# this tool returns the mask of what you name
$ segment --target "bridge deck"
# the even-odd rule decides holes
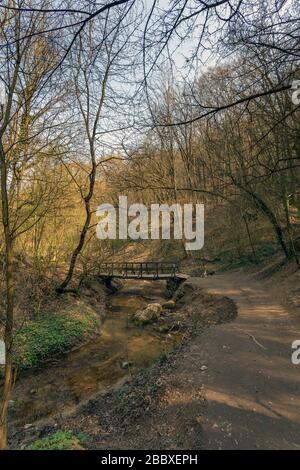
[[[176,279],[181,280],[187,279],[185,275],[178,272],[178,267],[177,263],[165,262],[150,262],[135,262],[113,263],[102,263],[99,267],[98,275],[101,277],[109,278],[132,279],[161,280]]]
[[[188,276],[185,275],[181,273],[169,274],[164,274],[160,273],[157,275],[156,273],[148,274],[144,273],[141,275],[139,274],[127,273],[127,275],[120,273],[114,273],[100,272],[98,275],[101,277],[110,277],[122,279],[135,279],[156,280],[166,280],[174,278],[179,279],[185,280]]]

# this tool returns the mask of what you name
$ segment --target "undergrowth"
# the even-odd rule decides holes
[[[71,347],[83,341],[95,333],[99,325],[99,321],[97,315],[92,309],[83,306],[80,311],[74,307],[74,311],[70,310],[59,313],[46,313],[39,316],[38,319],[32,320],[17,330],[14,340],[14,363],[21,369],[27,369],[35,366],[42,362],[48,358],[66,351]]]
[[[27,446],[25,450],[71,450],[80,446],[84,443],[86,439],[86,434],[82,433],[75,435],[70,431],[58,431],[53,434],[47,437],[40,439],[36,440]]]

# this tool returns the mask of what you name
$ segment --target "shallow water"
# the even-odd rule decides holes
[[[136,327],[128,322],[128,315],[151,302],[164,301],[165,283],[157,281],[125,281],[123,289],[110,297],[106,319],[103,324],[101,336],[95,338],[89,343],[67,354],[55,361],[48,363],[37,369],[22,373],[16,384],[12,400],[12,419],[16,424],[21,425],[32,423],[38,419],[53,415],[58,412],[65,413],[72,410],[75,406],[91,397],[98,392],[105,391],[114,386],[118,386],[125,378],[150,365],[161,356],[173,348],[178,338],[169,336],[157,336],[144,329]],[[124,369],[124,362],[133,363],[130,367]]]

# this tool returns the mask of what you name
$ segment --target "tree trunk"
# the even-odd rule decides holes
[[[61,284],[56,290],[59,293],[63,293],[66,289],[70,282],[73,276],[76,263],[78,257],[84,245],[85,240],[86,236],[90,223],[91,218],[90,203],[89,201],[85,201],[86,219],[83,227],[81,231],[80,238],[78,244],[72,254],[69,267],[68,272],[64,280]]]
[[[89,190],[87,196],[84,198],[86,215],[85,222],[81,231],[80,238],[78,243],[71,257],[69,268],[66,276],[63,282],[55,289],[59,293],[63,293],[68,286],[73,276],[76,263],[78,257],[81,252],[84,245],[87,233],[90,225],[91,219],[91,209],[90,205],[92,197],[93,196],[96,177],[97,167],[94,147],[94,143],[90,141],[91,153],[92,167],[91,171],[89,175]]]
[[[0,160],[1,182],[2,214],[2,220],[5,242],[5,276],[6,298],[6,316],[4,340],[5,344],[5,354],[6,358],[5,371],[4,387],[2,395],[2,399],[0,409],[0,449],[5,449],[7,445],[7,415],[9,402],[12,388],[13,378],[12,350],[13,334],[14,300],[13,264],[13,243],[10,231],[9,220],[9,209],[7,187],[7,172],[4,149],[1,142],[0,147]]]
[[[275,233],[278,242],[281,247],[284,254],[287,259],[291,259],[291,254],[286,245],[284,238],[283,232],[278,222],[274,213],[261,198],[250,190],[244,187],[241,187],[247,194],[251,196],[254,201],[256,205],[264,214],[268,218],[271,223]]]
[[[284,188],[283,201],[285,213],[287,227],[287,231],[289,239],[290,249],[291,256],[293,256],[298,267],[300,266],[300,261],[295,248],[294,243],[294,239],[293,228],[291,224],[290,217],[289,206],[289,202],[287,192],[285,186]]]
[[[256,264],[257,264],[257,258],[256,253],[252,239],[250,230],[246,215],[242,215],[246,228],[247,233],[251,248],[253,256],[253,258]]]

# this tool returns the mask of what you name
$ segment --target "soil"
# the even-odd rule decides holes
[[[178,350],[124,384],[122,388],[105,394],[100,394],[79,407],[70,416],[56,417],[29,430],[17,430],[12,437],[15,447],[23,446],[29,440],[47,435],[57,429],[70,429],[75,433],[81,431],[87,435],[86,448],[91,449],[287,449],[300,449],[300,367],[291,363],[291,342],[300,338],[299,317],[290,312],[269,294],[261,283],[241,272],[219,274],[205,278],[192,278],[185,285],[183,295],[179,292],[178,300],[188,322],[187,339]],[[235,317],[235,304],[239,313]]]
[[[132,378],[126,377],[124,386],[120,388],[120,382],[107,393],[103,392],[97,394],[77,406],[74,412],[63,408],[60,414],[52,414],[48,418],[31,421],[31,425],[20,426],[21,421],[15,421],[10,437],[11,446],[15,448],[22,447],[32,440],[45,436],[58,429],[70,429],[74,433],[83,432],[88,436],[86,448],[111,448],[115,448],[119,446],[123,435],[128,435],[129,430],[136,434],[137,421],[154,412],[158,405],[164,406],[164,391],[174,387],[167,382],[168,372],[176,366],[176,362],[181,355],[185,355],[184,351],[191,336],[198,335],[207,327],[221,322],[230,320],[237,314],[233,302],[228,299],[218,298],[202,292],[201,288],[187,281],[179,289],[176,294],[177,306],[175,311],[168,311],[163,314],[159,321],[140,329],[142,335],[147,333],[160,336],[162,328],[165,336],[177,334],[181,339],[180,346],[172,353],[167,353],[160,358],[156,364],[143,370]],[[171,445],[168,439],[165,446]]]

